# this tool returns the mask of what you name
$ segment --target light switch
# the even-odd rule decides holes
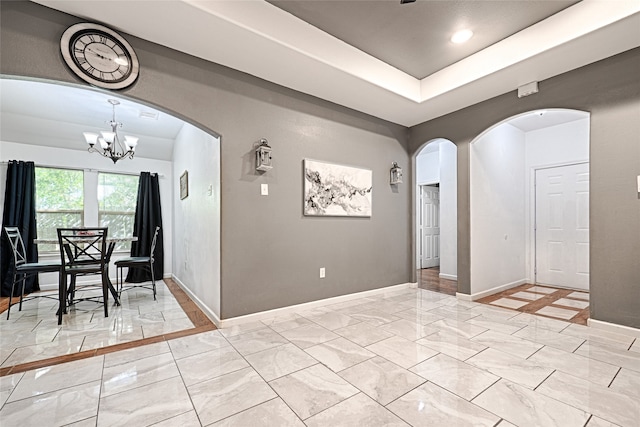
[[[268,195],[268,184],[261,184],[261,195],[266,196]]]
[[[638,189],[638,193],[640,193],[640,174],[637,178]]]

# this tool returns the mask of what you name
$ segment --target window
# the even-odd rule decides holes
[[[60,169],[44,167],[36,167],[36,219],[39,239],[57,239],[57,228],[66,227],[96,226],[109,227],[109,237],[133,236],[133,225],[137,198],[138,176],[82,170]],[[37,246],[41,253],[57,251],[57,245],[52,244],[48,245],[41,244]],[[130,242],[118,243],[115,250],[130,250]]]
[[[138,186],[138,176],[107,173],[98,173],[98,222],[101,227],[109,227],[109,235],[113,237],[124,237],[133,235],[133,228]],[[116,250],[125,250],[130,249],[130,242],[123,242],[116,245]]]
[[[83,171],[36,167],[36,217],[38,234],[39,238],[57,239],[57,228],[70,227],[78,227],[84,225],[84,182]],[[39,245],[39,250],[43,252],[56,250],[57,245]]]

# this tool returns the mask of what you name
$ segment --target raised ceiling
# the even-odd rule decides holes
[[[106,0],[79,1],[69,0],[35,0],[40,4],[96,22],[101,22],[115,29],[261,78],[401,125],[412,126],[495,96],[515,91],[518,86],[534,81],[540,81],[619,53],[640,46],[640,0],[589,0],[576,3],[563,1],[419,1],[401,6],[397,0],[366,0],[351,2],[328,2],[321,8],[314,0],[287,2],[281,7],[305,9],[304,17],[314,25],[264,0],[229,1],[219,0],[130,1],[125,4]],[[449,42],[450,32],[465,24],[475,31],[475,38],[462,48]],[[399,36],[403,32],[412,36],[410,41]],[[417,55],[411,49],[422,50]],[[395,44],[388,46],[390,37]]]
[[[418,79],[422,79],[504,39],[578,2],[578,0],[564,1],[465,1],[419,0],[414,3],[402,5],[397,0],[375,1],[349,0],[336,1],[316,0],[267,0],[272,4],[290,13],[296,17],[380,60]],[[476,35],[466,43],[454,46],[450,41],[451,34],[462,29],[471,29]]]

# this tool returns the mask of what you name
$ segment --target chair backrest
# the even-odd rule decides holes
[[[103,270],[106,262],[107,249],[106,240],[108,228],[103,228],[58,228],[57,230],[60,253],[63,267],[77,265],[99,265]]]
[[[152,241],[150,251],[150,257],[151,263],[153,263],[155,259],[155,251],[157,240],[158,235],[160,230],[160,226],[156,226],[156,227]]]
[[[27,263],[25,246],[18,227],[4,227],[5,232],[9,240],[13,253],[15,268],[23,264]]]

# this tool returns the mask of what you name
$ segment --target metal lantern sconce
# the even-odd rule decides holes
[[[397,162],[393,162],[392,168],[390,170],[390,184],[392,185],[396,185],[402,183],[403,173],[402,169],[398,166]]]
[[[267,171],[272,169],[272,153],[271,155],[272,148],[268,144],[268,142],[265,138],[260,139],[260,145],[256,149],[256,170],[261,171]]]

